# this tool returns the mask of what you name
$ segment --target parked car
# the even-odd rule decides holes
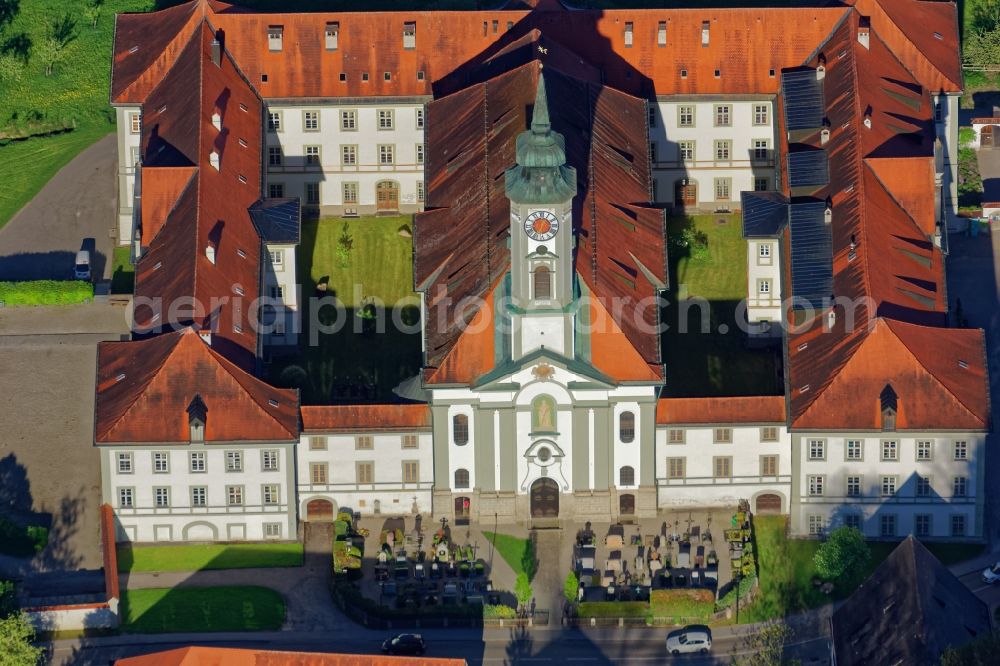
[[[708,626],[701,625],[689,625],[680,630],[672,632],[666,638],[666,649],[673,655],[679,655],[685,653],[706,653],[711,650],[712,642],[711,632]]]
[[[90,252],[86,250],[81,250],[76,253],[74,271],[74,275],[75,279],[89,281],[91,278],[91,261]]]
[[[387,639],[382,643],[381,649],[383,653],[397,655],[422,655],[426,649],[426,645],[420,634],[401,634],[395,637]]]
[[[982,578],[983,582],[990,584],[1000,581],[1000,560],[993,565],[985,569],[982,573]]]

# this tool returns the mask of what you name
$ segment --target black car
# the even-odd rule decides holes
[[[385,640],[381,647],[382,653],[397,655],[421,655],[425,652],[426,646],[422,637],[417,634],[400,634],[398,636]]]

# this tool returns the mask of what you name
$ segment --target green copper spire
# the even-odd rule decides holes
[[[521,133],[516,140],[516,165],[506,171],[506,193],[512,202],[527,204],[545,204],[565,202],[576,195],[576,177],[574,168],[566,166],[565,142],[563,136],[551,129],[550,117],[544,75],[540,73],[538,80],[530,130]]]

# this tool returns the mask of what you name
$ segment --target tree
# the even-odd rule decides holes
[[[83,11],[84,18],[90,23],[92,28],[96,28],[104,4],[104,0],[89,0]]]
[[[18,606],[15,586],[12,581],[0,580],[0,619],[6,618],[14,614],[18,611]]]
[[[18,613],[0,620],[0,666],[34,666],[39,663],[44,651],[42,647],[36,647],[32,643],[35,637],[35,631],[23,613]]]
[[[569,604],[575,603],[578,599],[579,581],[576,575],[572,570],[568,574],[564,584],[563,592],[566,599]]]
[[[843,526],[834,530],[826,541],[820,545],[814,556],[814,564],[817,574],[822,578],[846,587],[858,581],[870,558],[870,552],[862,534],[856,527]]]
[[[515,595],[518,602],[519,606],[524,607],[528,604],[533,597],[533,591],[530,582],[526,573],[522,572],[517,575],[515,586]]]
[[[784,659],[784,646],[793,637],[793,632],[790,627],[779,621],[771,621],[761,626],[757,631],[749,633],[744,637],[742,645],[743,654],[734,656],[731,662],[731,666],[783,666],[792,662]]]
[[[48,37],[40,43],[38,50],[38,54],[45,66],[45,76],[50,76],[53,72],[55,65],[61,62],[65,57],[65,49],[77,36],[75,31],[76,21],[67,13],[63,17],[53,19],[50,25]]]
[[[0,31],[15,20],[20,10],[20,0],[0,0]]]

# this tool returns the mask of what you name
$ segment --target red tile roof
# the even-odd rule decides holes
[[[592,65],[601,68],[609,85],[632,94],[668,94],[775,93],[780,79],[769,71],[802,64],[845,14],[846,8],[668,9],[644,10],[563,11],[551,3],[534,12],[526,10],[300,13],[257,13],[219,3],[200,0],[175,8],[161,20],[160,14],[120,16],[115,45],[115,72],[112,100],[138,103],[167,68],[194,15],[206,15],[214,26],[225,31],[227,47],[264,98],[382,96],[439,96],[466,86],[464,75],[537,28],[555,42],[564,44]],[[268,50],[267,27],[282,26],[282,51]],[[326,50],[324,34],[328,23],[339,23],[338,49]],[[403,23],[416,23],[416,49],[402,48]],[[624,46],[624,22],[633,23],[633,46]],[[657,36],[660,21],[666,21],[666,44],[659,47]],[[709,22],[710,43],[702,44],[702,26]],[[146,48],[144,34],[157,34],[157,42]],[[156,60],[147,52],[163,54]],[[139,51],[129,51],[142,41]]]
[[[497,285],[509,268],[508,234],[510,209],[501,175],[514,161],[515,138],[526,126],[526,111],[534,101],[541,63],[533,61],[428,105],[427,143],[435,148],[429,152],[425,175],[428,186],[428,212],[418,214],[415,224],[415,283],[427,296],[427,330],[427,383],[468,383],[495,366],[492,311]],[[659,351],[656,307],[645,307],[667,282],[663,211],[642,204],[650,195],[650,171],[647,159],[646,109],[644,101],[612,89],[567,75],[546,65],[545,83],[550,100],[560,100],[549,107],[554,130],[565,136],[567,163],[577,169],[579,194],[574,201],[574,221],[578,244],[575,267],[592,296],[602,300],[598,314],[612,301],[623,306],[611,308],[615,322],[591,337],[593,362],[617,381],[659,381]],[[493,119],[484,127],[483,116]]]
[[[300,408],[303,432],[325,432],[373,430],[425,430],[431,428],[431,416],[429,404],[359,404],[354,405],[320,406],[304,406]]]
[[[204,437],[208,443],[245,440],[289,441],[298,439],[298,396],[296,391],[274,388],[237,367],[209,345],[191,328],[141,341],[101,343],[98,348],[98,371],[96,384],[95,439],[98,444],[119,443],[185,443],[189,441],[188,409],[197,395],[208,409]]]
[[[202,21],[161,82],[150,93],[143,107],[143,213],[142,244],[146,249],[136,266],[136,297],[152,304],[136,307],[135,320],[141,328],[171,324],[170,306],[195,300],[199,309],[191,313],[186,305],[177,324],[214,328],[213,344],[242,367],[251,369],[257,350],[256,328],[249,320],[249,304],[258,296],[260,239],[247,210],[259,198],[261,185],[261,102],[228,56],[217,66],[211,61],[211,44],[214,34]],[[220,156],[218,170],[211,163],[212,152]],[[221,131],[212,124],[214,114],[220,115]],[[152,211],[146,211],[146,192],[151,197]],[[214,262],[208,257],[208,247],[214,248]]]
[[[989,421],[980,360],[983,356],[981,333],[941,328],[946,309],[943,254],[933,243],[933,172],[929,167],[934,151],[929,138],[933,112],[926,89],[896,60],[876,29],[871,31],[869,50],[857,43],[858,15],[853,15],[820,50],[828,58],[825,81],[826,111],[833,132],[826,147],[830,164],[830,184],[816,195],[832,198],[833,297],[847,300],[835,306],[832,324],[826,311],[788,337],[788,387],[792,425],[796,428],[875,428],[877,414],[870,409],[857,409],[858,403],[874,405],[887,382],[891,383],[908,415],[897,419],[898,428],[984,428]],[[927,357],[950,358],[957,345],[969,360],[965,370],[954,359],[932,371]],[[953,394],[962,396],[953,408],[929,409],[947,397],[946,384],[957,383]],[[863,123],[868,112],[872,127]],[[918,337],[913,331],[928,331]]]
[[[981,330],[928,327],[879,318],[843,368],[809,406],[797,416],[793,427],[801,429],[846,429],[875,430],[881,427],[881,392],[889,384],[898,396],[897,430],[932,430],[953,429],[983,431],[989,429],[989,408],[984,337]]]
[[[766,423],[784,423],[786,419],[785,399],[781,396],[751,396],[745,397],[695,398],[668,398],[660,399],[657,404],[656,421],[657,425],[706,424],[743,424]]]
[[[426,666],[466,666],[466,660],[422,657],[408,657],[274,651],[270,650],[205,647],[197,646],[174,649],[146,655],[120,659],[115,662],[116,666]]]

